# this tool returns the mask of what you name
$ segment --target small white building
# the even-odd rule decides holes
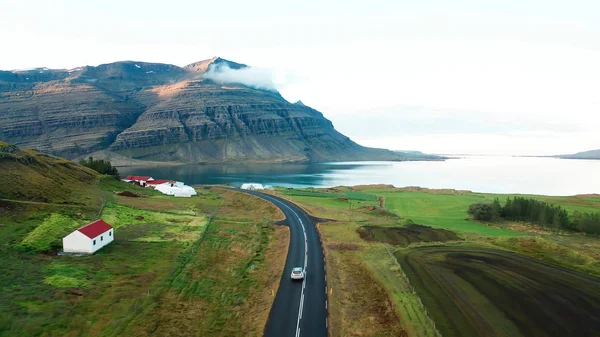
[[[63,238],[63,251],[67,253],[83,253],[92,254],[113,241],[114,239],[114,228],[102,220],[98,220],[79,228]]]
[[[246,190],[263,190],[265,189],[263,185],[258,183],[243,183],[240,188]]]
[[[155,186],[155,190],[157,190],[164,194],[173,196],[178,197],[189,197],[197,195],[197,193],[193,187],[183,184],[185,183],[172,181]]]

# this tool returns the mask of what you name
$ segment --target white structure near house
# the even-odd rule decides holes
[[[63,238],[63,251],[67,253],[83,253],[92,254],[113,241],[114,239],[114,228],[102,220],[98,220],[79,228]]]
[[[161,184],[155,186],[155,190],[157,190],[164,194],[173,196],[178,197],[189,197],[197,195],[197,193],[193,187],[186,185],[182,182],[171,181]]]
[[[240,188],[246,190],[263,190],[265,189],[263,185],[258,183],[243,183]]]
[[[271,185],[264,185],[264,189],[267,190],[274,190],[274,187]]]

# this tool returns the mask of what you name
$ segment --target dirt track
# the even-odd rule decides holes
[[[410,225],[403,227],[388,227],[366,226],[360,227],[358,231],[362,239],[368,241],[377,241],[405,247],[415,242],[442,242],[460,240],[460,238],[454,232],[442,229],[435,229],[430,227],[418,225]]]

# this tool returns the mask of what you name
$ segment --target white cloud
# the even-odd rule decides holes
[[[203,77],[222,84],[240,84],[254,88],[264,90],[277,91],[277,90],[273,81],[273,72],[269,69],[249,67],[245,67],[238,69],[231,69],[227,63],[219,63],[221,64],[211,65],[208,70],[203,76]]]

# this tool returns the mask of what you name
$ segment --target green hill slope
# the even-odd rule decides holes
[[[7,199],[25,201],[64,204],[89,204],[98,198],[97,182],[99,175],[92,170],[65,159],[41,153],[28,149],[22,149],[4,142],[0,142],[0,194],[0,199]]]

